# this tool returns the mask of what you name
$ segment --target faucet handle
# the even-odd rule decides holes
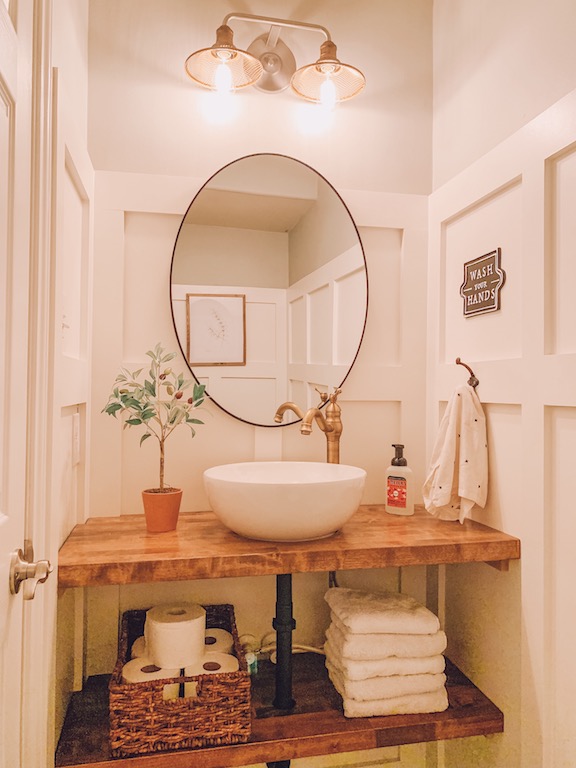
[[[320,396],[322,405],[329,400],[331,403],[336,404],[338,395],[342,392],[342,389],[338,387],[334,387],[334,392],[329,395],[325,392],[321,392],[317,387],[315,390]]]
[[[342,392],[342,389],[338,387],[334,387],[334,391],[329,397],[329,398],[332,403],[336,403],[338,395]]]

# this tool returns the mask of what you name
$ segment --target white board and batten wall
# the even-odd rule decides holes
[[[576,610],[574,557],[576,476],[573,467],[576,445],[576,309],[572,290],[576,280],[576,228],[573,210],[576,197],[576,93],[571,93],[431,195],[428,313],[428,450],[452,389],[469,375],[453,362],[458,355],[471,365],[480,382],[477,390],[487,416],[489,456],[489,494],[486,508],[473,514],[477,519],[521,538],[522,558],[504,575],[482,566],[450,566],[445,568],[445,622],[451,656],[505,712],[505,734],[498,738],[465,740],[444,745],[446,766],[477,764],[515,768],[574,765],[576,742],[573,717],[576,688],[576,660],[572,651]],[[502,289],[500,311],[464,318],[460,292],[464,263],[500,247],[506,280]]]

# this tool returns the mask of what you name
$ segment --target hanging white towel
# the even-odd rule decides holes
[[[483,508],[486,504],[488,481],[488,463],[485,415],[475,389],[468,384],[457,389],[453,394],[444,413],[432,454],[429,473],[422,489],[425,506],[428,512],[443,520],[459,520],[462,524],[469,515],[475,504]]]

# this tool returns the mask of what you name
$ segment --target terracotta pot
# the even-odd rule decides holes
[[[169,488],[164,490],[156,489],[148,489],[143,491],[142,494],[147,530],[154,533],[171,531],[176,529],[181,501],[182,495],[182,489]]]

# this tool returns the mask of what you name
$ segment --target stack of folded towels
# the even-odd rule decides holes
[[[448,707],[444,652],[447,640],[437,617],[428,609],[409,596],[390,592],[374,593],[338,587],[328,589],[325,598],[331,609],[331,623],[327,631],[325,649],[327,670],[334,686],[343,699],[345,717],[353,717],[442,712]]]

